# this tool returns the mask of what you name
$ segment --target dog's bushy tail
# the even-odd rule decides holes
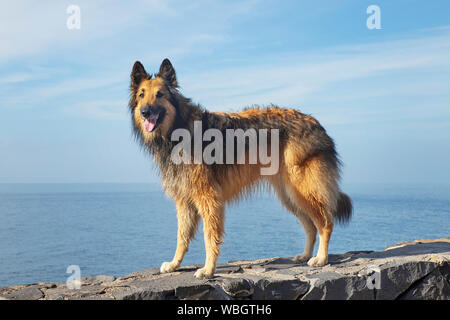
[[[338,199],[337,208],[336,212],[334,213],[334,217],[336,221],[340,224],[345,224],[349,222],[351,218],[353,210],[353,207],[352,202],[350,198],[347,194],[341,192]]]

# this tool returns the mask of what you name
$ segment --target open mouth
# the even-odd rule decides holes
[[[159,118],[159,114],[150,116],[149,117],[144,119],[144,127],[146,132],[153,132],[157,126],[157,123]]]

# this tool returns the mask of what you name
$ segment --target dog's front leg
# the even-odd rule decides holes
[[[194,236],[197,230],[200,217],[195,207],[190,204],[187,204],[180,201],[176,202],[178,224],[177,241],[177,246],[175,254],[173,260],[170,262],[165,262],[161,265],[160,272],[162,273],[166,273],[175,271],[180,265],[185,255],[188,250],[189,244],[191,240]]]
[[[206,258],[204,267],[197,270],[194,275],[196,278],[203,279],[211,278],[214,273],[216,264],[220,250],[220,245],[222,242],[222,238],[224,231],[224,205],[219,202],[209,200],[202,204],[199,210],[203,220],[204,228],[204,238],[206,253]]]

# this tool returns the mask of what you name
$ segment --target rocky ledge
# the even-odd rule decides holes
[[[168,274],[160,274],[157,268],[143,270],[118,278],[111,276],[92,276],[82,278],[80,289],[68,289],[65,283],[41,283],[0,288],[0,299],[62,300],[79,299],[205,299],[300,299],[304,300],[321,299],[450,299],[450,238],[432,240],[421,240],[400,243],[389,247],[382,251],[358,251],[335,255],[330,255],[328,265],[318,268],[312,268],[304,264],[297,264],[290,258],[274,258],[251,261],[231,261],[227,264],[219,265],[214,278],[207,280],[196,280],[193,275],[198,266],[185,266],[176,272]]]

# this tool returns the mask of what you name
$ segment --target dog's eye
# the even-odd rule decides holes
[[[156,95],[157,98],[161,98],[164,94],[160,91],[158,91]]]
[[[145,96],[145,93],[143,92],[139,94],[139,97],[142,98]]]

